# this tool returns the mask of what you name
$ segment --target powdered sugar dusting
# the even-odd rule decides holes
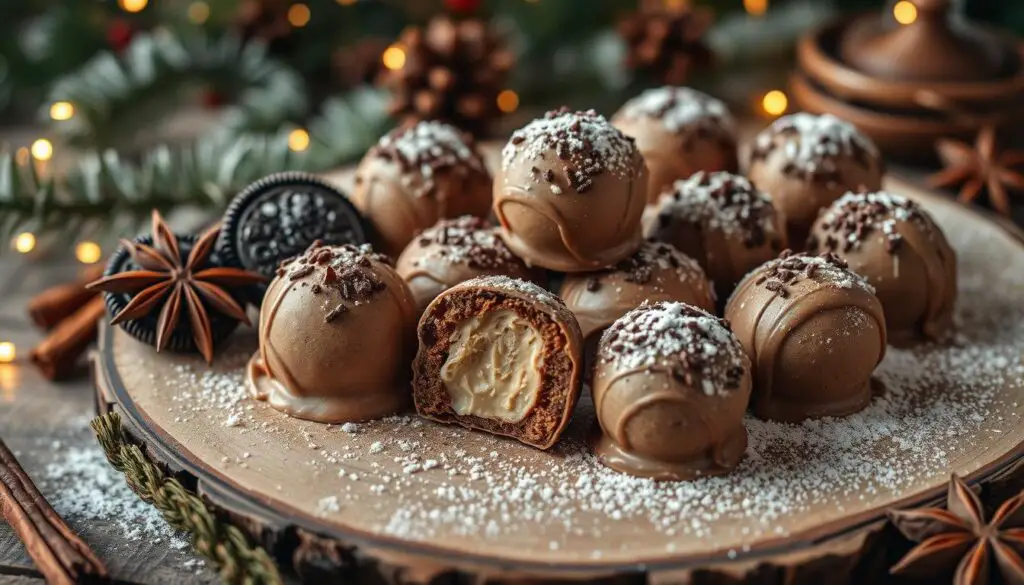
[[[508,248],[504,241],[498,236],[497,229],[489,225],[484,219],[466,215],[458,218],[442,220],[418,236],[405,254],[411,254],[414,259],[410,264],[414,267],[420,267],[428,260],[440,262],[449,265],[466,265],[473,268],[493,270],[522,262]]]
[[[776,233],[775,212],[771,198],[768,194],[760,191],[745,177],[726,172],[708,172],[701,171],[684,180],[677,180],[673,185],[672,189],[662,194],[656,205],[657,215],[665,217],[665,221],[675,220],[702,226],[729,234],[741,234],[750,245],[762,245],[767,235]]]
[[[743,376],[749,369],[749,360],[738,341],[724,321],[698,308],[678,302],[649,304],[645,302],[616,321],[603,333],[598,352],[603,364],[612,364],[619,370],[636,370],[659,366],[666,367],[692,384],[699,384],[706,395],[722,394],[737,389]]]
[[[1024,308],[1020,301],[1024,278],[1019,257],[993,269],[991,244],[978,245],[985,236],[973,230],[949,231],[960,262],[957,338],[946,345],[927,344],[911,350],[890,348],[876,375],[886,390],[864,411],[842,419],[826,419],[794,425],[745,419],[750,438],[746,459],[728,476],[676,483],[635,478],[606,469],[590,455],[585,442],[594,422],[593,406],[584,398],[563,440],[548,454],[506,440],[405,415],[361,424],[347,429],[291,419],[245,397],[241,370],[254,348],[253,340],[235,336],[218,359],[217,370],[209,372],[199,362],[174,370],[170,384],[177,397],[161,416],[193,420],[226,437],[242,435],[252,444],[250,458],[227,452],[225,466],[262,465],[261,445],[288,443],[288,476],[312,477],[311,495],[301,506],[332,521],[357,524],[361,530],[480,552],[496,550],[525,559],[554,560],[567,554],[604,562],[640,562],[666,554],[691,551],[696,536],[703,547],[724,547],[741,556],[747,543],[819,527],[824,521],[888,505],[893,500],[943,483],[952,469],[966,474],[979,466],[970,454],[989,447],[1022,425],[1019,398],[1024,390]],[[283,484],[268,496],[295,500]],[[532,294],[542,294],[537,286],[504,283]],[[181,434],[184,441],[200,444],[205,440]],[[237,414],[237,425],[223,424]]]
[[[666,86],[647,90],[625,103],[617,116],[624,119],[653,118],[660,120],[664,127],[671,132],[710,132],[732,136],[735,132],[735,123],[725,103],[705,93],[686,87],[670,87]]]
[[[835,159],[841,156],[853,158],[866,166],[869,159],[876,159],[880,156],[876,146],[851,124],[830,114],[817,115],[802,112],[781,117],[756,137],[752,154],[753,159],[763,158],[771,149],[782,148],[786,160],[794,168],[810,175],[823,174],[827,176],[836,171]]]
[[[474,278],[457,285],[450,290],[480,287],[488,287],[507,290],[518,293],[538,301],[556,313],[559,319],[568,322],[575,322],[575,318],[560,297],[535,283],[528,281],[503,275],[490,275]]]
[[[830,251],[850,251],[858,248],[864,239],[876,229],[880,231],[887,250],[894,253],[901,247],[903,239],[897,228],[898,223],[911,221],[932,237],[932,223],[917,203],[898,195],[882,191],[858,193],[849,192],[832,204],[818,220],[816,232],[809,244],[811,248],[821,247]]]
[[[538,164],[542,161],[555,168],[561,168],[565,183],[550,168],[545,171],[536,166],[531,167],[531,174],[537,183],[544,182],[551,184],[556,195],[568,187],[580,193],[589,189],[595,177],[603,173],[609,173],[622,179],[630,179],[636,176],[642,166],[638,164],[639,156],[634,141],[624,135],[604,118],[593,110],[574,112],[564,109],[552,111],[514,132],[502,152],[502,167],[506,172],[514,164]]]

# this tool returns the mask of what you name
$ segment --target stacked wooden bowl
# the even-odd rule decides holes
[[[992,30],[973,25],[952,12],[950,0],[916,0],[904,5],[900,24],[889,7],[883,15],[871,14],[841,21],[807,34],[798,47],[798,67],[791,79],[792,96],[802,109],[817,113],[831,113],[847,120],[871,136],[889,158],[906,162],[923,162],[935,158],[934,143],[937,138],[954,136],[969,139],[985,124],[996,124],[1005,134],[1019,136],[1024,125],[1024,43]]]

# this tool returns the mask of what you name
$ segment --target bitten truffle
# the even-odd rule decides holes
[[[357,168],[352,201],[372,225],[375,250],[397,257],[415,235],[442,219],[468,215],[485,217],[490,213],[492,179],[472,139],[452,126],[438,121],[425,121],[393,130],[370,149]]]
[[[510,249],[529,264],[564,272],[596,271],[630,256],[641,244],[641,218],[646,199],[647,173],[643,160],[633,140],[625,136],[594,111],[574,112],[564,109],[550,112],[514,133],[502,152],[502,164],[494,184],[494,210],[502,226],[503,236]]]
[[[398,259],[396,269],[408,285],[420,312],[439,294],[453,285],[478,276],[493,275],[504,275],[540,283],[544,282],[545,274],[542,270],[528,268],[525,263],[513,254],[497,234],[497,228],[491,226],[483,219],[470,216],[464,216],[456,219],[440,221],[413,240]]]
[[[617,319],[646,301],[675,301],[684,302],[714,312],[712,288],[703,270],[695,261],[668,244],[657,242],[646,242],[634,255],[601,272],[569,274],[564,280],[560,295],[577,318],[587,344],[595,347],[601,333]]]
[[[739,280],[755,267],[778,256],[787,246],[783,219],[775,210],[771,198],[757,189],[744,177],[724,172],[709,173],[700,171],[688,179],[677,181],[644,214],[644,234],[646,238],[669,243],[698,262],[714,284],[719,300],[724,303]]]
[[[558,297],[532,283],[501,276],[475,278],[459,284],[440,294],[429,306],[418,324],[419,350],[414,363],[414,398],[417,411],[426,418],[510,437],[540,449],[552,448],[568,423],[580,392],[582,357],[582,338],[576,320]]]
[[[751,401],[754,413],[760,418],[792,422],[823,416],[843,416],[859,411],[868,405],[872,396],[871,375],[886,352],[886,327],[882,306],[867,281],[848,269],[844,261],[833,255],[791,255],[787,253],[751,272],[739,285],[726,306],[725,315],[753,364],[754,389]]]
[[[322,422],[337,423],[372,419],[399,412],[410,403],[409,366],[414,351],[415,305],[405,284],[385,256],[373,253],[369,246],[326,246],[316,242],[304,254],[282,266],[266,293],[260,312],[259,348],[247,368],[247,384],[252,396],[294,417]]]
[[[854,271],[865,277],[875,289],[884,309],[889,337],[906,340],[923,337],[932,340],[940,339],[951,328],[957,293],[957,271],[955,254],[941,230],[918,204],[901,196],[885,192],[869,193],[848,193],[838,200],[818,219],[808,243],[810,252],[832,252],[844,259]]]
[[[685,87],[662,87],[648,90],[624,104],[612,119],[612,123],[625,134],[634,138],[649,170],[648,203],[654,203],[662,192],[671,186],[674,181],[687,178],[699,171],[736,171],[738,167],[735,123],[726,105],[721,101],[707,94]]]
[[[747,174],[752,183],[772,197],[775,206],[785,219],[790,243],[797,246],[804,243],[819,212],[848,191],[874,191],[880,189],[884,169],[880,154],[874,143],[850,124],[829,114],[817,115],[798,113],[777,120],[755,138]]]
[[[591,443],[601,463],[624,473],[663,480],[688,480],[703,476],[729,473],[741,460],[748,442],[743,420],[751,392],[750,360],[725,322],[704,311],[682,303],[669,302],[644,305],[628,313],[613,324],[601,338],[598,363],[592,386],[594,404],[601,432]]]

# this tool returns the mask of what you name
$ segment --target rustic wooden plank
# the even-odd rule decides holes
[[[16,364],[0,366],[0,433],[58,512],[67,507],[63,487],[69,479],[91,482],[85,462],[103,461],[88,424],[93,414],[93,397],[84,362],[79,376],[68,382],[54,383],[44,379],[27,361],[29,349],[43,337],[28,321],[24,308],[31,294],[47,286],[65,281],[80,269],[80,265],[68,261],[27,264],[20,258],[4,255],[0,260],[0,338],[15,342],[20,356]],[[217,577],[190,549],[181,537],[173,543],[166,537],[154,542],[151,530],[143,530],[133,538],[125,537],[126,521],[118,518],[72,517],[67,518],[69,525],[81,535],[107,564],[115,580],[133,583],[216,583]],[[41,579],[24,575],[34,573],[32,563],[8,526],[0,522],[0,583],[23,585],[42,583]],[[124,483],[118,476],[117,492],[124,496]],[[109,479],[111,470],[100,476]]]

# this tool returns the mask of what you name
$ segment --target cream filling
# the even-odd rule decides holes
[[[453,410],[459,415],[469,415],[515,423],[524,419],[535,404],[540,390],[543,340],[541,336],[527,321],[511,310],[503,309],[475,316],[461,323],[453,335],[448,357],[441,369],[440,376],[450,397]]]

